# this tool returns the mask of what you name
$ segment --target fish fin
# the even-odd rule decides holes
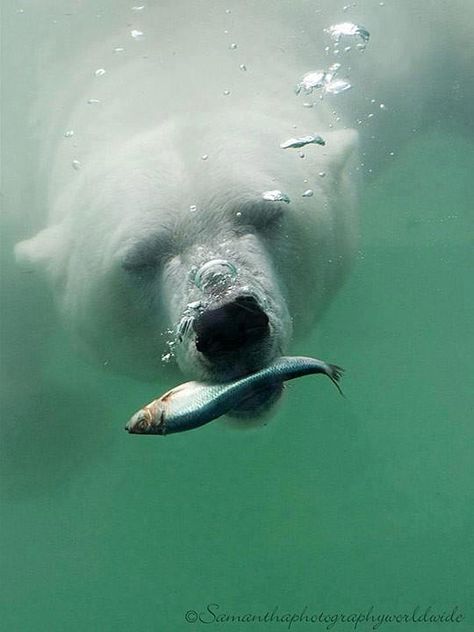
[[[328,364],[328,370],[327,374],[328,376],[336,387],[341,395],[341,396],[345,397],[343,392],[339,384],[341,378],[344,371],[344,369],[338,365]]]

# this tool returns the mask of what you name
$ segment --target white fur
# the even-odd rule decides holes
[[[73,79],[70,85],[45,80],[44,103],[52,112],[44,143],[43,164],[51,167],[47,176],[49,213],[45,228],[15,248],[21,262],[44,270],[53,285],[66,323],[102,361],[106,360],[118,370],[150,380],[172,367],[161,362],[167,330],[176,326],[189,302],[204,298],[189,276],[190,270],[210,259],[225,258],[238,268],[237,286],[259,295],[269,315],[272,334],[257,364],[288,351],[293,337],[309,331],[346,274],[353,253],[357,229],[355,208],[358,173],[356,119],[371,112],[370,97],[385,102],[394,113],[391,136],[385,137],[380,111],[372,128],[363,127],[363,153],[370,151],[369,135],[376,135],[384,158],[412,124],[418,124],[422,111],[419,99],[402,84],[429,67],[431,33],[424,32],[422,19],[414,26],[410,5],[379,7],[377,2],[358,2],[358,8],[346,13],[332,3],[301,3],[301,7],[277,7],[280,3],[239,3],[228,15],[226,2],[191,2],[181,1],[146,7],[142,14],[130,15],[130,2],[116,2],[108,13],[111,30],[105,44],[97,45],[94,6],[83,28],[80,55],[65,59],[63,68]],[[328,42],[322,30],[331,23],[349,20],[364,24],[373,33],[366,52],[339,59],[352,67],[353,93],[330,97],[306,110],[301,103],[319,98],[294,95],[293,88],[303,74],[336,61],[323,51]],[[165,252],[155,275],[132,274],[121,267],[131,251],[152,239]],[[197,354],[192,338],[177,346],[177,363],[184,374],[198,378],[218,378],[216,371]],[[304,159],[294,150],[280,150],[282,140],[316,131],[327,141],[324,147],[313,145],[304,149]],[[278,228],[252,227],[260,214],[272,213],[271,205],[284,212]],[[291,200],[289,205],[261,201],[262,191],[280,188]],[[145,33],[144,41],[134,41],[128,33],[134,26]],[[94,77],[95,69],[105,67],[104,76]],[[435,21],[443,32],[443,18],[436,14]],[[113,47],[124,45],[125,52],[113,54]],[[418,59],[406,57],[407,44]],[[241,211],[250,220],[244,225],[238,216]],[[79,160],[81,169],[73,170],[72,160]],[[399,106],[405,99],[409,118]],[[62,136],[67,129],[74,129],[73,137]],[[338,122],[332,112],[335,107],[342,120]],[[300,195],[311,187],[313,197]],[[235,51],[228,47],[234,40],[239,45]],[[101,103],[88,104],[90,98],[100,99]]]

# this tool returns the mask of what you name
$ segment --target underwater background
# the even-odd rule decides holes
[[[327,379],[309,377],[287,384],[282,405],[267,425],[243,432],[216,421],[194,432],[166,437],[129,436],[122,428],[132,412],[162,391],[89,365],[76,353],[57,320],[51,297],[42,284],[15,267],[12,250],[17,235],[8,218],[2,221],[1,352],[1,598],[0,630],[15,631],[102,631],[267,630],[354,629],[354,624],[334,618],[338,613],[413,614],[455,612],[464,616],[458,623],[380,623],[380,630],[474,630],[473,442],[474,438],[473,241],[474,157],[472,137],[449,131],[441,119],[432,131],[415,135],[411,143],[396,151],[391,165],[378,177],[367,176],[361,201],[361,241],[353,274],[327,311],[314,337],[293,350],[345,366],[344,400]],[[4,168],[5,190],[15,190],[15,154]],[[4,121],[24,105],[9,103],[5,93]],[[272,614],[272,621],[237,620],[245,616]],[[311,623],[303,617],[323,612],[328,619]],[[14,46],[15,32],[9,29],[4,45]],[[289,624],[285,614],[300,614],[302,619]],[[357,630],[372,630],[374,623],[359,623]]]

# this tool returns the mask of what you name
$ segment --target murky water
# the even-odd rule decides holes
[[[330,307],[313,338],[293,350],[343,364],[345,399],[340,398],[329,381],[308,377],[289,384],[279,411],[265,427],[240,432],[217,422],[190,433],[168,437],[129,436],[121,429],[133,410],[162,391],[86,363],[60,325],[47,286],[15,266],[11,247],[39,227],[36,211],[28,208],[20,222],[9,211],[3,221],[1,310],[2,406],[1,630],[13,631],[101,631],[268,630],[354,629],[354,624],[334,619],[337,613],[410,614],[414,611],[463,615],[461,623],[382,623],[380,630],[472,630],[474,625],[473,549],[473,325],[473,144],[465,128],[448,128],[441,111],[430,129],[413,135],[378,176],[366,175],[361,207],[361,242],[353,275]],[[9,65],[10,93],[4,94],[5,108],[4,204],[8,211],[30,204],[33,183],[21,180],[35,149],[35,122],[25,116],[35,64],[21,46],[20,71]],[[40,56],[44,51],[35,35],[35,21],[43,17],[36,5],[9,2],[6,7],[6,50],[29,31]],[[371,630],[373,623],[359,623],[357,630]],[[301,616],[290,625],[285,613]],[[47,20],[52,19],[53,3],[48,4]],[[62,15],[58,28],[66,29]]]

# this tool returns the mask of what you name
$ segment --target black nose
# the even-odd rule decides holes
[[[209,357],[235,351],[261,340],[269,334],[269,319],[252,296],[243,296],[237,298],[233,301],[217,308],[205,311],[194,323],[194,328],[196,335],[196,346],[197,350]]]

